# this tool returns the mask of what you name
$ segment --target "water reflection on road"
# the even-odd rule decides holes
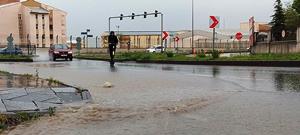
[[[79,128],[76,124],[68,126],[79,130],[67,131],[70,135],[79,133],[92,134],[97,134],[99,129],[105,133],[112,134],[124,134],[124,130],[119,128],[120,125],[132,132],[127,134],[176,134],[175,129],[181,130],[183,134],[199,135],[199,133],[208,134],[241,134],[245,133],[262,134],[274,134],[274,131],[279,134],[290,134],[299,133],[300,118],[298,117],[300,112],[300,83],[300,68],[255,67],[213,66],[199,66],[177,65],[124,63],[116,63],[115,68],[111,68],[108,62],[82,60],[51,62],[47,60],[46,56],[34,63],[4,63],[0,65],[0,69],[16,73],[30,73],[34,74],[36,69],[38,69],[41,77],[46,78],[52,77],[68,84],[84,88],[89,89],[96,104],[102,107],[119,108],[125,108],[129,110],[126,114],[138,115],[140,110],[153,112],[155,114],[167,111],[159,116],[152,116],[145,118],[141,118],[126,120],[108,122],[104,122],[104,129],[98,122],[98,126],[86,124],[85,129]],[[108,89],[102,87],[103,83],[107,81],[113,83],[115,87]],[[175,110],[185,112],[183,115],[170,115],[168,111],[172,112]],[[207,107],[203,109],[203,101]],[[59,133],[65,133],[64,130]],[[275,127],[270,129],[267,127]]]

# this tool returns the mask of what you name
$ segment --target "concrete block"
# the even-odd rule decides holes
[[[27,91],[26,93],[25,89],[10,89],[12,90],[0,91],[0,99],[11,99],[23,96],[26,96],[27,95]]]
[[[5,105],[4,105],[2,100],[0,100],[0,113],[3,113],[7,111]]]
[[[51,99],[43,101],[41,102],[46,103],[59,104],[63,104],[63,101],[58,97],[56,97]]]
[[[81,95],[82,95],[82,100],[92,100],[92,99],[91,95],[89,91],[83,91]]]
[[[14,98],[10,100],[17,101],[25,101],[29,102],[32,101],[41,102],[46,101],[50,99],[56,98],[58,97],[54,94],[49,94],[41,93],[43,94],[37,93],[31,93],[25,96]]]
[[[58,104],[49,103],[39,102],[35,102],[37,106],[40,111],[45,110],[47,110],[51,107],[58,107]]]
[[[69,87],[65,88],[51,88],[54,92],[59,93],[69,93],[67,92],[71,93],[75,93],[78,91],[74,88]]]
[[[29,94],[32,93],[47,94],[56,94],[49,88],[26,88],[26,92]]]
[[[24,111],[37,111],[38,109],[36,105],[32,102],[27,102],[17,101],[3,100],[3,102],[6,108],[7,112],[11,112]]]
[[[78,101],[82,101],[82,97],[80,93],[72,93],[68,92],[64,93],[60,92],[62,93],[56,93],[59,98],[64,102],[62,103],[70,103]]]

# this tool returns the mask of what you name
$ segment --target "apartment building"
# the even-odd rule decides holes
[[[6,45],[6,38],[12,33],[14,39],[14,43],[18,45],[26,45],[28,44],[35,45],[38,47],[49,47],[53,44],[65,44],[67,39],[66,30],[67,32],[66,25],[66,18],[67,14],[66,12],[51,6],[32,0],[21,1],[17,0],[5,0],[7,3],[0,3],[0,46]]]

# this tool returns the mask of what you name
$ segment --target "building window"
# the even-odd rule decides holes
[[[50,39],[53,39],[53,34],[50,34]]]
[[[36,29],[38,29],[38,24],[36,24]]]
[[[45,34],[43,34],[42,37],[42,39],[45,39]]]
[[[43,29],[45,29],[45,24],[42,25]]]
[[[53,25],[49,25],[49,29],[52,30],[53,30]]]
[[[37,33],[36,35],[36,39],[39,39],[39,35]]]
[[[36,19],[38,19],[38,14],[36,14]]]
[[[44,15],[42,15],[42,19],[44,20]]]
[[[22,15],[20,14],[18,16],[20,21],[22,19]]]

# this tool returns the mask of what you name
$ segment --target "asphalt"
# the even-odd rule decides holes
[[[284,134],[293,135],[298,135],[300,131],[300,93],[299,95],[300,87],[299,83],[300,79],[300,68],[259,67],[217,66],[200,66],[178,65],[150,64],[124,63],[116,63],[116,67],[111,69],[108,62],[82,60],[49,62],[45,51],[41,51],[40,57],[36,59],[34,63],[1,63],[0,70],[3,70],[15,73],[30,73],[35,74],[37,70],[41,78],[47,78],[51,77],[67,84],[72,85],[90,90],[94,103],[85,105],[78,108],[69,108],[62,110],[56,118],[45,118],[26,126],[20,126],[7,134],[45,134],[68,135],[103,134],[115,135],[119,134],[126,135],[154,135],[152,134],[177,135],[185,134],[194,135],[218,135],[222,134],[227,135],[239,135],[243,134],[248,135],[256,134],[263,135],[280,135]],[[103,88],[104,82],[110,82],[115,86],[112,88]]]

